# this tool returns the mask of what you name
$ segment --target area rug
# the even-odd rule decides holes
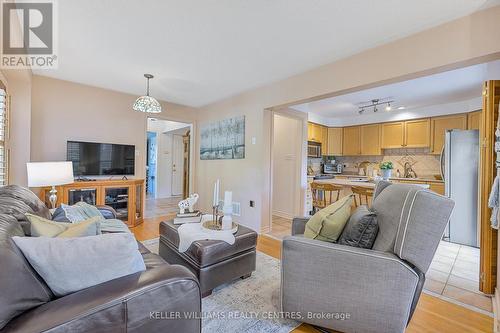
[[[289,332],[301,324],[300,323],[280,316],[279,298],[280,288],[280,261],[261,252],[257,252],[256,270],[251,277],[243,280],[239,279],[216,288],[210,296],[203,298],[202,303],[203,318],[202,323],[202,333],[221,332],[276,333],[284,333]],[[158,238],[141,242],[152,252],[158,253]]]

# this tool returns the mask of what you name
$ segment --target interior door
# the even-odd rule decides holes
[[[184,162],[184,148],[183,137],[180,135],[173,135],[173,143],[172,166],[172,196],[179,196],[183,194]]]
[[[296,176],[300,173],[299,158],[302,145],[300,139],[302,135],[302,121],[298,119],[279,114],[274,114],[273,127],[273,148],[272,159],[273,171],[272,184],[273,188],[272,193],[272,210],[273,214],[284,218],[291,219],[299,213],[300,205],[299,181]]]
[[[500,80],[486,81],[483,88],[483,112],[480,125],[480,165],[479,200],[480,236],[480,291],[489,294],[493,294],[497,283],[497,230],[493,229],[490,222],[491,210],[488,206],[488,197],[497,171],[495,167],[495,152],[494,150],[496,125],[498,117],[500,97]]]

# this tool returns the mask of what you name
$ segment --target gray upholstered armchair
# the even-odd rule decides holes
[[[378,213],[379,233],[371,250],[308,239],[302,237],[307,219],[293,219],[292,235],[284,239],[282,246],[282,262],[281,299],[283,311],[300,313],[302,321],[312,324],[345,332],[404,332],[419,299],[427,271],[438,246],[454,205],[452,200],[416,186],[380,182],[375,191],[372,208]]]

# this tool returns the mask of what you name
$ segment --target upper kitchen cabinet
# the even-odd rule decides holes
[[[329,147],[328,136],[328,127],[324,126],[320,126],[321,135],[320,140],[320,141],[322,145],[322,152],[329,152],[328,151]],[[324,153],[323,153],[323,155],[327,155]]]
[[[476,111],[474,112],[468,113],[467,118],[467,129],[472,130],[476,129],[478,130],[480,129],[480,125],[482,112],[480,109],[480,111]]]
[[[413,148],[430,147],[430,118],[426,118],[422,119],[405,121],[405,133],[404,148]]]
[[[310,122],[308,122],[308,127],[307,125],[308,133],[308,141],[315,141],[314,134],[315,124]]]
[[[343,128],[328,128],[328,136],[327,155],[332,156],[339,156],[343,155],[342,147],[343,137]]]
[[[393,122],[391,123],[385,123],[381,124],[381,148],[387,149],[394,148],[400,148],[404,146],[404,131],[405,127],[404,122]]]
[[[380,124],[374,124],[370,125],[366,125],[360,126],[360,151],[361,155],[381,155],[381,151]]]
[[[430,120],[426,118],[422,119],[405,121],[388,123],[381,124],[381,147],[385,149],[396,148],[407,148],[430,147]]]
[[[310,122],[308,122],[308,141],[320,142],[321,143],[323,138],[322,127],[321,125]]]
[[[467,128],[467,114],[458,114],[449,116],[435,117],[431,118],[431,134],[432,138],[431,151],[432,154],[440,154],[444,145],[445,132],[448,130],[457,129],[461,129],[463,130]]]
[[[343,130],[343,155],[357,155],[361,154],[360,131],[360,126],[353,126],[351,127],[345,127]]]

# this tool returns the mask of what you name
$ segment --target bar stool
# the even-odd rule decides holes
[[[342,186],[333,184],[322,183],[312,182],[311,185],[311,190],[312,194],[313,204],[312,204],[314,212],[320,209],[324,208],[333,203],[339,200],[341,189],[342,191]],[[332,199],[336,191],[336,196],[335,200]]]
[[[363,198],[365,199],[365,203],[369,208],[370,206],[371,198],[373,197],[374,189],[358,186],[352,186],[351,189],[354,195],[354,202],[356,207],[360,205],[363,205]],[[358,199],[359,197],[359,205],[358,205],[357,197]]]

